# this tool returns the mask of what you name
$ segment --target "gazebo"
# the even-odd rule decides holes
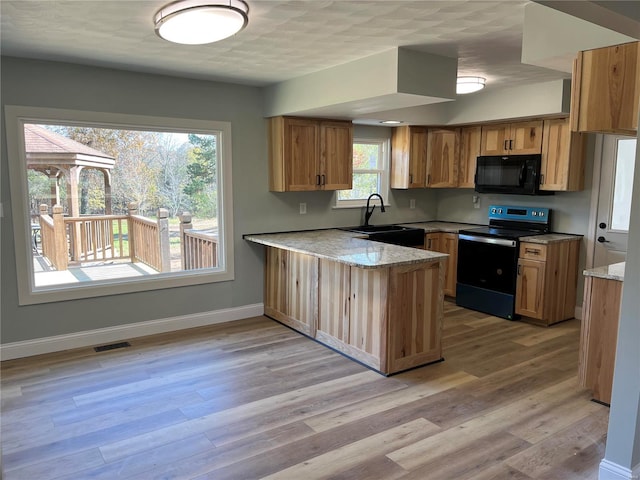
[[[105,209],[106,216],[112,214],[111,181],[111,172],[115,164],[115,159],[109,155],[78,142],[67,138],[38,125],[32,124],[25,124],[24,129],[27,168],[43,173],[50,179],[51,191],[50,207],[60,203],[59,182],[63,177],[67,185],[67,201],[68,215],[72,217],[80,216],[78,189],[81,171],[87,167],[101,171],[104,177]]]

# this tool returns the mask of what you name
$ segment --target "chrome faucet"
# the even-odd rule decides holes
[[[383,199],[378,193],[373,193],[368,197],[366,206],[364,226],[369,226],[369,221],[375,209],[376,205],[374,204],[370,211],[369,209],[370,203],[371,198],[375,196],[379,198],[381,203],[380,210],[384,214],[385,210]]]

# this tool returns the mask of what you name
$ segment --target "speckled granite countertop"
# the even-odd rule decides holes
[[[582,238],[582,235],[567,234],[553,233],[522,237],[521,236],[519,240],[522,242],[526,242],[542,244],[548,244],[564,242],[577,240]]]
[[[586,276],[590,276],[600,278],[613,280],[620,281],[624,281],[625,267],[625,262],[618,263],[606,266],[583,270],[583,274]]]
[[[245,235],[244,239],[251,242],[319,257],[362,268],[382,268],[394,266],[432,262],[444,259],[449,255],[415,248],[392,245],[358,238],[359,234],[335,229],[310,231],[266,234],[255,234]]]

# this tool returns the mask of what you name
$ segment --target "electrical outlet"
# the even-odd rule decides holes
[[[473,206],[475,209],[479,209],[480,207],[480,199],[478,195],[473,195],[472,199],[473,205]]]
[[[410,199],[410,203],[409,208],[411,209],[415,209],[416,207],[416,200],[414,199]]]
[[[307,204],[305,203],[300,203],[299,206],[299,213],[302,215],[307,213]]]

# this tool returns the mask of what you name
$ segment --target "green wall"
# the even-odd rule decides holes
[[[259,88],[129,72],[59,63],[3,57],[1,61],[2,143],[0,196],[5,212],[0,224],[1,266],[1,343],[8,343],[236,307],[261,303],[263,290],[262,273],[263,249],[244,241],[241,235],[249,233],[355,225],[361,222],[362,209],[333,209],[333,192],[272,193],[268,191],[266,121],[263,117],[263,91]],[[10,160],[7,155],[3,105],[16,105],[231,122],[233,146],[233,189],[235,281],[28,306],[18,306],[17,282],[8,167]],[[434,192],[395,192],[389,200],[392,206],[377,222],[388,223],[435,219],[436,204]],[[356,136],[389,136],[389,129],[372,130],[364,127],[356,130]],[[299,215],[299,202],[307,203],[307,215]],[[408,210],[409,198],[416,198],[418,209]]]

